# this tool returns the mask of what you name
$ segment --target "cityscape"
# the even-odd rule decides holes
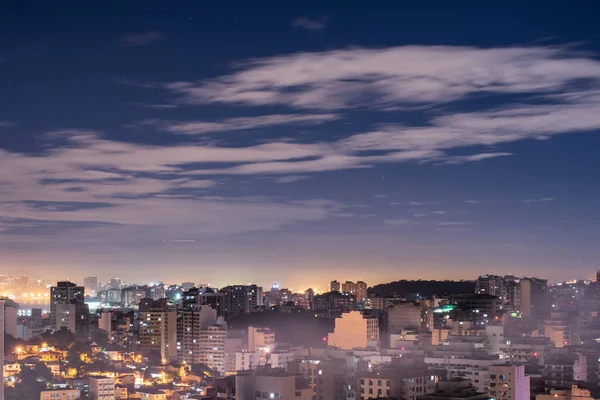
[[[253,398],[346,399],[529,399],[592,399],[600,395],[600,269],[593,278],[550,284],[544,278],[486,274],[469,281],[398,281],[369,287],[365,281],[331,281],[327,292],[316,293],[311,287],[298,294],[274,283],[268,289],[252,283],[216,288],[196,283],[135,285],[113,278],[102,284],[95,275],[84,279],[83,284],[66,281],[53,283],[21,277],[2,276],[3,290],[34,294],[34,298],[49,300],[48,307],[22,309],[17,302],[3,297],[4,345],[3,372],[5,399],[39,398],[44,399],[248,399]]]
[[[440,0],[404,2],[129,0],[125,1],[23,0],[0,2],[0,400],[600,400],[600,1],[451,2]]]

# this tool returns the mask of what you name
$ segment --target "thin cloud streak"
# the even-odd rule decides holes
[[[154,119],[144,120],[132,126],[153,126],[160,130],[176,134],[191,135],[242,130],[247,130],[279,125],[308,124],[321,124],[341,118],[336,114],[274,114],[255,117],[236,118],[214,121],[173,121]]]
[[[524,202],[531,203],[547,202],[552,201],[556,199],[555,197],[544,197],[546,198],[534,199],[527,199],[523,200]]]

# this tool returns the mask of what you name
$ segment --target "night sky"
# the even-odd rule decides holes
[[[348,3],[306,2],[269,7],[260,2],[112,2],[21,2],[3,3],[0,24],[0,273],[80,280],[86,275],[115,276],[140,283],[192,281],[217,285],[250,282],[298,289],[309,287],[324,288],[329,280],[363,279],[372,284],[401,279],[470,279],[481,273],[536,275],[553,281],[590,276],[600,265],[600,47],[599,2],[588,1],[501,2],[502,7],[481,6],[482,2],[396,2],[396,6]]]

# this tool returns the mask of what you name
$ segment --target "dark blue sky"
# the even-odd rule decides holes
[[[270,7],[242,2],[201,6],[197,3],[131,2],[82,7],[80,2],[15,2],[0,14],[0,268],[7,273],[78,278],[91,274],[134,281],[193,281],[219,285],[247,280],[267,285],[273,280],[295,289],[310,285],[322,289],[330,279],[362,279],[372,283],[408,278],[470,278],[488,272],[543,276],[553,281],[591,275],[599,265],[600,137],[600,28],[596,22],[600,4],[564,2],[503,3],[502,7],[482,7],[480,2],[435,2],[364,7],[324,2]]]

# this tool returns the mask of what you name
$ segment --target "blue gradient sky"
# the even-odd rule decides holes
[[[488,272],[543,276],[552,281],[590,276],[599,265],[600,201],[600,31],[596,19],[600,6],[591,2],[536,2],[483,8],[464,3],[405,4],[371,9],[348,4],[293,7],[263,7],[245,2],[201,7],[195,2],[174,6],[164,2],[109,2],[101,7],[81,7],[78,2],[22,3],[5,8],[0,16],[0,206],[0,267],[3,272],[78,279],[90,274],[139,282],[191,280],[219,285],[249,281],[267,285],[274,280],[295,289],[307,286],[324,287],[330,279],[360,279],[375,283],[407,278],[470,278]]]

